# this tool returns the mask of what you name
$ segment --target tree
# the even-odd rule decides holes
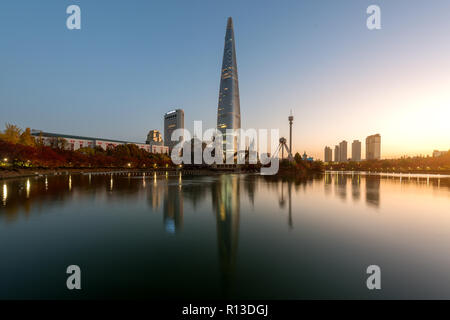
[[[36,142],[34,137],[31,135],[31,131],[30,128],[26,128],[26,130],[20,135],[20,139],[19,143],[20,143],[26,146],[36,146]]]
[[[16,144],[20,142],[21,133],[21,129],[16,126],[8,123],[6,123],[4,132],[0,135],[0,139],[4,140],[4,141]]]
[[[68,145],[68,144],[67,140],[61,137],[55,137],[50,140],[50,146],[55,149],[64,150],[66,150]]]
[[[296,163],[300,163],[302,159],[300,154],[297,152],[294,157],[294,159]]]
[[[88,147],[82,147],[84,148],[80,148],[75,152],[80,153],[86,155],[91,156],[95,155],[96,151],[94,148]]]
[[[39,136],[36,140],[35,138],[36,146],[41,147],[43,147],[45,145],[44,142],[43,135],[41,131],[39,134]]]

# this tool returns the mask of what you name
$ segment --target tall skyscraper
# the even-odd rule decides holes
[[[348,160],[347,153],[347,141],[343,140],[339,145],[340,157],[339,157],[341,162],[346,162]]]
[[[335,152],[334,150],[335,156],[334,161],[336,162],[340,162],[340,150],[338,145],[335,146]]]
[[[324,150],[324,162],[332,162],[332,149],[330,147],[326,146]]]
[[[226,129],[240,129],[241,127],[240,102],[238,80],[238,74],[236,56],[234,33],[233,22],[231,17],[228,17],[225,39],[223,60],[221,72],[221,78],[218,105],[217,124],[217,128],[221,131],[223,135],[224,151],[226,151]],[[236,138],[235,140],[235,149],[236,147]]]
[[[171,151],[174,146],[184,139],[184,137],[180,137],[177,141],[172,141],[171,138],[173,131],[177,129],[184,129],[184,112],[181,108],[167,112],[164,116],[164,135],[165,145],[168,146],[170,151]]]
[[[352,161],[360,161],[361,159],[361,142],[358,140],[354,140],[352,144]]]
[[[369,136],[366,139],[366,160],[382,159],[381,158],[381,138],[380,134],[377,134]]]

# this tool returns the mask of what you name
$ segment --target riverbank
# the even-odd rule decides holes
[[[379,174],[391,174],[406,175],[410,174],[425,175],[450,175],[450,170],[338,170],[326,169],[326,172],[330,172],[357,173]]]
[[[56,168],[50,169],[38,168],[0,168],[0,180],[23,178],[50,175],[85,174],[91,173],[98,174],[102,173],[107,174],[139,173],[170,172],[179,172],[180,168],[171,167],[166,168],[145,169],[121,168]],[[303,170],[296,168],[282,168],[273,176],[282,177],[305,177],[318,174],[329,173],[352,173],[371,174],[406,175],[410,174],[427,175],[450,175],[450,171],[437,171],[433,170],[413,171],[362,171],[340,170]],[[196,174],[203,175],[231,173],[258,173],[254,171],[242,170],[203,168],[184,168],[180,170],[185,174]]]
[[[127,172],[135,173],[146,172],[169,171],[175,171],[175,168],[153,169],[146,169],[148,170],[140,169],[114,168],[64,168],[44,169],[28,168],[8,169],[2,168],[0,171],[0,180],[9,179],[30,177],[48,175],[78,174],[95,173],[120,173]]]
[[[196,175],[234,173],[254,173],[254,170],[227,169],[225,168],[221,169],[209,168],[184,168],[169,167],[165,168],[138,169],[128,168],[55,168],[51,169],[39,168],[0,168],[0,180],[23,178],[40,176],[51,175],[83,174],[87,174],[91,173],[96,174],[120,174],[127,173],[136,174],[160,172],[182,172],[183,174]]]

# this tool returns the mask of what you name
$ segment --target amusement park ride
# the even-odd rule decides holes
[[[291,109],[291,113],[289,117],[288,117],[290,129],[289,138],[289,148],[286,143],[286,138],[282,137],[279,140],[279,144],[273,155],[274,157],[278,156],[280,149],[282,153],[281,159],[284,159],[284,150],[286,150],[288,156],[288,160],[290,161],[294,161],[294,159],[292,155],[292,130],[293,118],[292,111]]]

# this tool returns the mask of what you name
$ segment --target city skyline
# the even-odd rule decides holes
[[[315,158],[323,159],[323,145],[330,145],[338,137],[345,137],[349,142],[377,131],[383,135],[383,159],[405,155],[430,154],[435,150],[448,150],[449,133],[446,121],[449,117],[450,46],[446,40],[450,24],[445,14],[450,8],[445,0],[426,5],[417,1],[380,2],[382,17],[382,30],[370,31],[365,27],[367,1],[354,1],[338,4],[328,1],[309,3],[288,0],[282,7],[268,1],[243,3],[236,1],[193,6],[180,2],[176,4],[116,3],[79,1],[83,17],[82,30],[70,31],[65,28],[65,5],[53,0],[43,3],[15,2],[1,3],[1,12],[9,12],[0,18],[0,29],[16,31],[3,37],[6,50],[0,51],[0,59],[8,76],[1,79],[0,93],[3,97],[0,107],[5,122],[15,123],[21,127],[42,128],[51,132],[65,132],[76,135],[101,136],[130,141],[143,141],[149,129],[162,129],[160,117],[153,117],[178,105],[186,111],[186,128],[191,129],[194,120],[203,120],[206,127],[215,128],[218,84],[217,75],[223,51],[223,20],[232,15],[239,31],[236,37],[239,52],[241,100],[246,116],[242,128],[280,128],[280,135],[287,137],[289,128],[286,118],[291,108],[297,120],[293,127],[293,151],[301,153],[305,150]],[[103,8],[107,4],[109,9],[107,16]]]

